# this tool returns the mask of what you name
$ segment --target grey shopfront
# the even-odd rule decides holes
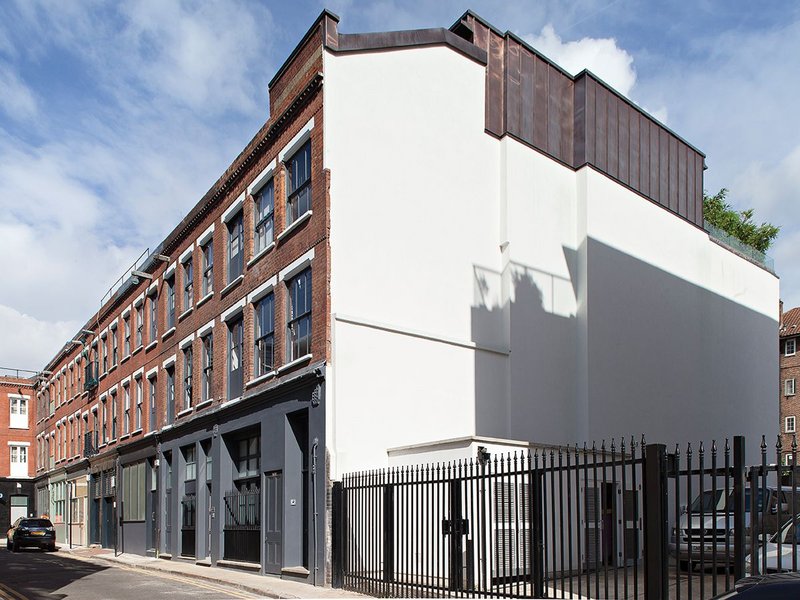
[[[202,411],[185,422],[126,446],[119,457],[119,542],[121,551],[192,561],[213,566],[234,566],[322,585],[324,581],[325,500],[326,496],[324,441],[325,437],[324,368],[308,368],[290,381],[248,394],[241,400],[207,411]]]

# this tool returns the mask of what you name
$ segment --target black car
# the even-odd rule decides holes
[[[736,582],[735,589],[715,596],[713,600],[783,600],[793,598],[800,598],[800,573],[792,572],[747,577]]]
[[[44,550],[55,551],[56,547],[55,538],[55,530],[50,520],[42,518],[30,518],[20,517],[7,532],[7,550],[16,551],[23,547],[37,547]]]

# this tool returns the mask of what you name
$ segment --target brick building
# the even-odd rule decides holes
[[[800,308],[794,308],[782,313],[779,333],[780,371],[780,380],[779,384],[780,394],[780,420],[781,442],[785,463],[790,464],[792,460],[792,445],[797,429],[797,419],[800,415],[800,400],[797,395],[796,386],[800,379],[800,353],[798,353],[798,343],[800,339]]]
[[[35,379],[31,378],[34,373],[3,369],[0,373],[0,530],[5,531],[17,517],[31,515],[34,511],[33,477],[36,469],[35,455],[32,451],[34,445],[35,427],[32,413],[33,405]]]
[[[702,229],[703,154],[588,72],[572,77],[510,33],[503,34],[470,12],[449,28],[363,34],[339,34],[337,16],[324,11],[269,83],[270,117],[226,171],[158,247],[133,270],[47,365],[36,391],[36,490],[38,510],[51,514],[61,543],[114,545],[123,551],[234,566],[322,585],[329,576],[329,483],[344,472],[447,456],[473,456],[478,444],[499,450],[517,440],[553,443],[644,432],[653,441],[769,431],[778,415],[751,399],[773,395],[778,363],[769,360],[776,325],[777,277],[766,268],[732,251]],[[732,353],[745,339],[757,360]]]

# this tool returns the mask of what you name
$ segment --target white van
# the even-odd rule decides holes
[[[714,491],[708,490],[697,496],[688,508],[682,512],[677,526],[672,528],[669,544],[669,553],[679,560],[681,567],[686,568],[690,562],[695,563],[703,559],[707,566],[711,566],[715,553],[717,564],[723,565],[734,560],[733,515],[733,491],[726,495],[724,489]],[[759,486],[756,496],[757,508],[756,513],[762,517],[755,524],[756,534],[761,534],[761,520],[763,520],[764,534],[774,534],[782,523],[778,523],[778,495],[780,494],[781,521],[784,522],[792,517],[790,506],[793,488],[768,485],[766,489],[767,497],[766,510],[762,511],[764,490]],[[750,489],[746,487],[745,502],[746,549],[750,546],[751,502]],[[797,505],[794,514],[800,514],[800,488],[797,489],[795,500]]]

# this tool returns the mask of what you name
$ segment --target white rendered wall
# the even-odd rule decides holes
[[[776,345],[778,278],[710,241],[705,232],[588,167],[575,172],[509,137],[499,141],[484,132],[484,67],[444,46],[361,54],[325,54],[325,166],[331,170],[331,279],[332,345],[327,391],[328,439],[333,478],[348,471],[387,466],[387,449],[472,435],[558,445],[645,433],[648,440],[672,444],[745,434],[750,457],[761,436],[777,433],[778,409],[774,391],[778,376]]]
[[[386,448],[475,433],[477,396],[489,392],[503,402],[507,377],[507,333],[501,325],[498,187],[499,143],[484,133],[484,67],[445,47],[431,47],[408,50],[324,56],[325,166],[331,170],[331,307],[333,314],[331,369],[334,381],[327,388],[329,448],[335,473],[387,465]],[[475,307],[488,308],[476,327]],[[489,357],[476,366],[475,354],[485,354]]]
[[[778,425],[778,404],[774,396],[779,374],[776,345],[779,279],[710,240],[706,233],[587,167],[577,174],[583,195],[578,204],[585,207],[586,237],[581,241],[586,261],[586,312],[581,334],[586,336],[586,383],[590,439],[641,432],[651,441],[673,444],[744,434],[747,439],[747,455],[755,460],[762,433],[774,440]]]

